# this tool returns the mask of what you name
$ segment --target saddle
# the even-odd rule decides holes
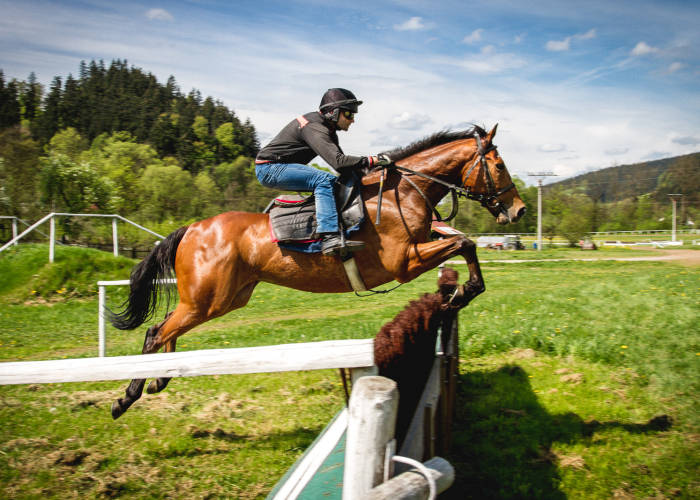
[[[312,253],[321,251],[321,237],[316,233],[317,225],[315,207],[315,199],[313,195],[283,194],[272,200],[263,213],[269,213],[270,219],[270,227],[272,239],[281,247],[300,252]],[[365,218],[365,213],[360,191],[361,182],[359,176],[353,172],[342,174],[335,182],[334,194],[339,215],[339,223],[346,237],[360,229],[361,225]]]

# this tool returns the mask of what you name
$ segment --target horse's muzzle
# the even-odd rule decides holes
[[[509,209],[503,209],[497,217],[496,222],[499,224],[504,225],[510,223],[515,223],[522,218],[525,214],[527,210],[525,206],[522,206],[516,210],[512,207]]]

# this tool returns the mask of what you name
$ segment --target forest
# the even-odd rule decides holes
[[[213,97],[204,98],[196,88],[183,94],[172,75],[163,85],[154,75],[116,59],[107,65],[102,61],[81,62],[76,76],[55,76],[47,89],[31,73],[26,80],[6,79],[0,68],[0,215],[18,217],[31,223],[50,212],[119,214],[145,226],[167,232],[183,224],[230,210],[261,211],[277,192],[261,187],[255,178],[253,160],[260,146],[254,125],[247,119],[242,121],[235,112]],[[694,227],[700,208],[700,152],[690,155],[633,165],[615,166],[544,187],[543,227],[546,234],[564,236],[573,242],[592,231],[650,229],[671,228],[669,193],[681,193],[679,227]],[[489,213],[473,202],[461,201],[459,214],[453,225],[466,233],[511,232],[534,232],[536,228],[537,189],[516,178],[516,184],[530,211],[516,226],[498,227]],[[65,241],[110,240],[109,228],[99,228],[91,220],[63,219],[60,234]],[[7,222],[0,222],[0,240],[7,240]],[[142,237],[126,232],[124,237],[137,240]],[[450,206],[440,207],[447,213]]]

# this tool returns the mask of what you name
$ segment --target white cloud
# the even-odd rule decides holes
[[[478,42],[482,40],[482,34],[484,30],[480,28],[473,31],[468,35],[464,37],[463,42],[463,43],[472,44]]]
[[[669,65],[669,66],[667,70],[668,73],[674,73],[686,67],[687,66],[683,63],[679,62],[674,62]]]
[[[482,48],[479,54],[466,56],[463,58],[439,58],[435,60],[436,62],[460,67],[465,69],[470,72],[483,75],[503,73],[509,70],[521,68],[526,65],[526,61],[513,53],[499,53],[494,45],[487,45]]]
[[[592,39],[596,37],[596,29],[594,28],[584,33],[572,35],[567,37],[562,40],[551,40],[547,42],[545,46],[547,50],[552,51],[566,51],[570,50],[572,40],[588,40]]]
[[[566,150],[566,145],[564,144],[543,144],[537,147],[538,151],[548,153],[561,152]]]
[[[583,34],[574,35],[574,38],[576,38],[580,40],[587,40],[592,39],[596,37],[596,29],[594,28]]]
[[[388,124],[389,127],[394,129],[413,130],[418,130],[428,123],[432,121],[430,117],[426,115],[407,112],[404,112],[400,114],[392,117]]]
[[[659,52],[659,49],[648,45],[646,42],[640,40],[630,53],[633,56],[642,56],[650,54]]]
[[[564,40],[558,41],[551,40],[547,42],[545,46],[547,50],[552,51],[567,51],[570,49],[570,45],[571,37],[566,37]]]
[[[174,21],[174,17],[169,12],[164,9],[160,8],[154,8],[146,11],[146,17],[151,20],[166,21]]]
[[[423,19],[420,17],[412,17],[400,25],[394,25],[394,29],[398,31],[414,31],[426,29],[426,25],[423,23]]]

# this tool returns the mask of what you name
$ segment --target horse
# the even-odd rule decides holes
[[[386,152],[395,164],[371,171],[361,179],[361,195],[368,219],[352,237],[364,242],[366,247],[354,253],[361,278],[369,289],[393,281],[408,282],[452,257],[463,256],[468,267],[469,278],[453,299],[461,307],[486,290],[473,241],[461,234],[430,241],[430,228],[436,204],[451,192],[456,204],[456,193],[480,202],[502,224],[518,221],[527,210],[493,141],[497,125],[489,132],[477,126],[461,131],[441,131],[407,146]],[[117,329],[134,329],[153,317],[161,290],[157,280],[176,274],[179,299],[177,306],[160,322],[147,329],[141,353],[175,352],[177,338],[198,325],[246,305],[258,283],[265,282],[309,292],[338,293],[353,291],[340,257],[283,250],[270,238],[269,217],[266,213],[227,212],[178,229],[169,235],[132,269],[130,291],[121,313],[111,313],[110,321]],[[142,394],[146,379],[133,379],[126,390],[125,396],[112,404],[112,418],[119,418]],[[170,378],[156,378],[147,387],[148,394],[160,392],[167,386]],[[373,223],[381,203],[379,225]]]

